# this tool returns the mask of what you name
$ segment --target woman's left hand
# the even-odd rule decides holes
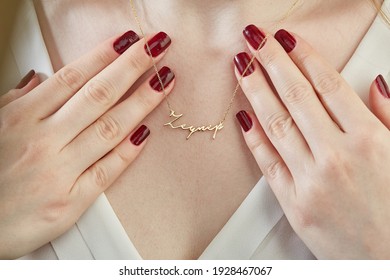
[[[370,98],[375,114],[371,112],[335,69],[327,63],[302,39],[283,30],[278,32],[274,36],[267,36],[263,44],[264,33],[251,24],[243,32],[256,59],[241,81],[241,85],[256,114],[241,111],[237,116],[242,126],[246,142],[281,205],[292,227],[317,258],[326,259],[390,259],[390,172],[386,169],[390,168],[390,96],[384,78],[378,77],[371,87]],[[237,78],[239,79],[249,60],[247,55],[241,54],[235,57]],[[261,70],[260,63],[267,75],[267,79]]]

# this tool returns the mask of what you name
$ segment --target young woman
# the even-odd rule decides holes
[[[107,1],[37,1],[25,1],[11,45],[14,68],[25,73],[31,68],[50,77],[39,85],[39,76],[32,73],[20,86],[1,97],[0,257],[15,258],[28,254],[25,258],[98,259],[144,258],[148,259],[349,258],[390,258],[390,199],[389,174],[386,169],[390,162],[390,96],[385,80],[389,72],[390,56],[390,34],[386,15],[379,12],[374,3],[385,13],[390,7],[390,1],[341,0],[323,1],[221,1],[135,1],[135,10],[146,35],[144,39],[127,0]],[[231,100],[237,82],[244,91]],[[152,68],[158,62],[160,79]],[[190,127],[206,130],[190,134]],[[248,66],[252,53],[256,57],[252,66]],[[222,130],[219,124],[228,108]],[[175,114],[169,109],[164,91]]]

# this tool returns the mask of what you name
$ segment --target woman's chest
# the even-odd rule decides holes
[[[168,107],[164,102],[143,121],[151,128],[151,136],[143,152],[106,193],[109,200],[130,238],[144,258],[195,258],[199,256],[237,208],[258,180],[261,174],[243,140],[239,126],[233,117],[238,110],[251,108],[240,91],[227,117],[224,129],[217,134],[216,140],[212,140],[212,132],[196,132],[189,140],[185,139],[188,133],[179,129],[172,129],[162,125],[170,121]],[[171,36],[173,43],[166,57],[160,64],[169,66],[176,74],[176,86],[169,99],[174,109],[184,116],[177,122],[197,126],[218,124],[229,105],[236,83],[233,70],[232,56],[246,48],[243,38],[237,32],[220,40],[222,44],[210,44],[205,40],[181,33],[179,29],[165,30]],[[76,8],[73,1],[58,1],[54,4],[43,2],[44,6],[38,12],[46,43],[55,69],[58,69],[92,48],[101,41],[112,35],[132,28],[137,32],[137,27],[127,19],[130,15],[124,10],[101,6],[92,7],[81,1]],[[372,15],[358,22],[353,14],[347,13],[342,20],[332,17],[307,20],[302,22],[286,23],[285,29],[292,30],[311,42],[339,70],[347,62],[372,20]]]

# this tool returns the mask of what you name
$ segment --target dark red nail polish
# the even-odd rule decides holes
[[[140,39],[138,35],[134,32],[133,31],[129,31],[125,33],[120,37],[113,43],[114,50],[119,54],[121,54],[125,52],[128,48]]]
[[[378,75],[375,81],[376,83],[376,85],[381,94],[386,98],[390,98],[390,93],[388,85],[382,75]]]
[[[234,59],[234,62],[240,74],[244,77],[245,77],[251,74],[255,71],[255,68],[253,64],[248,65],[250,64],[251,58],[246,52],[242,52],[242,53],[237,54]],[[248,70],[245,71],[245,68],[246,69]]]
[[[36,74],[34,70],[30,70],[21,80],[15,88],[16,89],[21,89],[27,85],[33,78],[35,75]]]
[[[287,53],[291,52],[295,47],[296,45],[296,41],[295,39],[290,33],[283,29],[277,31],[274,37],[277,40]]]
[[[248,25],[244,30],[243,32],[244,36],[250,45],[256,50],[257,50],[263,47],[266,41],[266,35],[254,25]]]
[[[150,134],[150,130],[144,125],[142,125],[134,132],[130,138],[130,140],[134,145],[139,146]]]
[[[167,34],[163,32],[160,32],[157,34],[147,42],[149,46],[150,50],[150,53],[149,52],[147,47],[145,44],[145,49],[149,55],[150,55],[151,52],[152,57],[156,57],[169,47],[171,43],[171,39],[170,38]]]
[[[247,132],[251,129],[253,125],[252,120],[247,112],[243,110],[236,114],[236,116],[242,128],[245,132]]]
[[[160,72],[158,72],[162,82],[164,88],[168,87],[168,86],[173,80],[175,76],[171,69],[165,66],[158,71]],[[150,81],[149,83],[152,88],[157,91],[161,92],[163,91],[163,87],[162,87],[157,75],[155,75]]]

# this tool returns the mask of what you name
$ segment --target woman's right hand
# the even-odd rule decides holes
[[[117,105],[117,102],[140,77],[153,66],[143,41],[133,32],[127,32],[117,39],[111,38],[77,61],[63,68],[45,82],[23,95],[24,88],[12,91],[1,97],[0,122],[0,258],[5,259],[16,258],[31,252],[59,236],[71,227],[100,194],[106,190],[136,157],[144,146],[144,141],[149,134],[149,128],[138,125],[164,98],[158,79],[154,77],[143,83],[125,100]],[[170,43],[169,37],[164,33],[159,33],[149,40],[149,46],[156,62],[161,59]],[[167,94],[172,90],[174,75],[169,69],[164,67],[160,72]]]

